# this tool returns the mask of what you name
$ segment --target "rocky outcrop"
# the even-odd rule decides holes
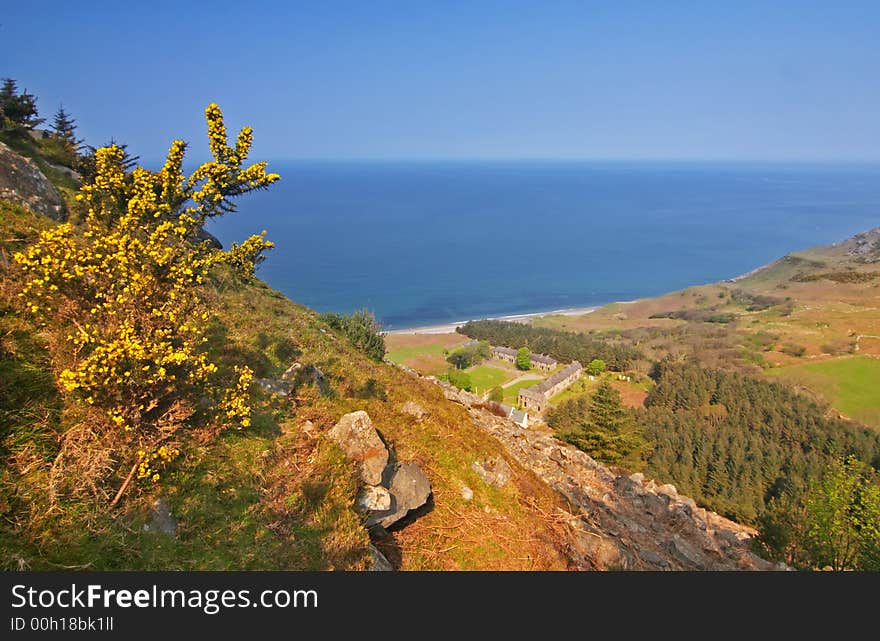
[[[843,243],[847,256],[857,257],[864,262],[876,262],[880,256],[880,228],[876,228],[856,235]]]
[[[692,499],[679,495],[673,485],[659,485],[641,475],[621,476],[570,445],[564,444],[548,434],[525,429],[479,408],[472,408],[471,412],[476,425],[495,436],[518,463],[533,472],[563,496],[569,505],[571,514],[565,517],[570,534],[570,554],[576,566],[583,569],[708,570],[760,570],[781,569],[751,553],[749,542],[755,534],[753,530],[697,506]]]
[[[65,213],[64,202],[52,184],[33,161],[17,154],[4,144],[0,142],[0,199],[7,200],[58,221],[63,220]]]
[[[368,414],[363,411],[357,411],[343,416],[329,432],[330,438],[339,445],[348,459],[358,463],[360,478],[363,483],[356,500],[356,508],[366,517],[365,524],[368,528],[388,528],[427,503],[432,493],[430,482],[417,463],[389,461],[390,454],[374,427]]]
[[[425,377],[442,387],[445,397],[466,407],[474,424],[495,437],[504,447],[511,460],[533,473],[560,494],[568,505],[568,510],[555,515],[565,524],[568,536],[563,544],[575,569],[680,570],[786,570],[786,566],[765,561],[751,551],[751,541],[756,534],[754,530],[700,507],[690,498],[679,494],[673,485],[646,480],[643,474],[619,475],[576,448],[555,439],[549,432],[523,428],[510,420],[491,413],[479,398],[432,377]],[[484,461],[473,467],[485,480],[494,478]]]
[[[348,459],[358,462],[360,475],[363,482],[368,485],[379,485],[382,480],[382,474],[388,462],[389,452],[376,431],[368,414],[363,411],[358,411],[344,415],[330,431],[329,436],[343,451]]]

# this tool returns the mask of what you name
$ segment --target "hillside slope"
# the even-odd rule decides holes
[[[653,525],[637,539],[602,518],[591,521],[592,535],[609,542],[620,539],[618,556],[608,555],[609,546],[585,547],[581,519],[584,508],[564,487],[565,468],[546,470],[514,454],[504,436],[430,380],[415,378],[391,365],[370,360],[311,311],[293,303],[258,280],[240,282],[220,270],[205,287],[211,310],[207,348],[223,365],[249,365],[264,384],[254,388],[256,413],[251,428],[223,433],[215,441],[189,443],[159,484],[139,483],[113,510],[106,507],[126,473],[88,430],[90,413],[64,393],[52,375],[51,345],[62,338],[54,327],[40,326],[21,309],[19,272],[8,258],[54,222],[17,205],[0,200],[0,454],[4,463],[0,475],[0,557],[3,569],[366,569],[372,565],[370,536],[354,506],[359,488],[356,469],[326,435],[344,414],[366,410],[396,460],[416,462],[431,482],[432,498],[428,505],[373,539],[394,567],[407,570],[453,569],[558,570],[562,569],[768,567],[746,552],[748,532],[729,525],[736,554],[710,555],[683,562],[681,545],[673,544],[687,519],[688,532],[708,522],[678,510],[679,499],[669,509],[685,516],[655,517],[649,501],[602,466],[584,461],[601,478],[603,496],[639,522]],[[490,461],[508,470],[502,480],[484,475]],[[412,400],[427,413],[419,418],[403,409]],[[289,383],[281,378],[296,363],[299,374]],[[83,474],[60,475],[72,465]],[[639,545],[656,540],[640,555]]]
[[[874,229],[835,244],[794,252],[749,273],[726,281],[693,287],[654,298],[608,305],[585,316],[548,316],[536,320],[535,325],[580,332],[611,333],[639,346],[647,358],[638,366],[647,373],[652,363],[668,356],[675,358],[696,356],[704,366],[735,370],[790,382],[818,400],[830,404],[838,414],[880,429],[880,395],[870,381],[880,373],[880,263],[880,229]],[[845,365],[838,365],[855,357],[868,357]]]

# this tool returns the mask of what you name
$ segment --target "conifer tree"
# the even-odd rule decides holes
[[[5,78],[0,89],[0,109],[3,113],[5,127],[21,127],[32,129],[42,123],[44,119],[39,118],[36,103],[36,97],[26,91],[19,94],[16,81],[10,78]]]
[[[53,118],[52,131],[53,135],[62,143],[68,152],[75,155],[83,141],[76,139],[76,121],[67,113],[61,104]]]

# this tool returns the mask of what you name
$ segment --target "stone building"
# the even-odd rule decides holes
[[[516,360],[517,350],[511,348],[505,347],[493,346],[492,349],[494,357],[501,360],[505,360],[510,362],[515,363]]]
[[[578,361],[574,361],[563,369],[549,377],[537,385],[529,388],[524,388],[519,391],[518,402],[524,409],[539,412],[545,408],[552,397],[568,387],[580,377],[583,368]]]
[[[541,354],[531,354],[530,357],[532,367],[546,371],[550,371],[556,368],[559,363],[551,357]]]
[[[533,368],[549,371],[555,369],[558,364],[556,360],[548,356],[540,354],[530,354],[530,361]],[[492,349],[494,357],[503,360],[515,363],[518,350],[506,347],[493,346]]]

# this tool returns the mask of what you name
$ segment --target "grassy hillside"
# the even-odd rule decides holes
[[[54,378],[48,347],[59,338],[54,327],[39,327],[21,311],[19,275],[9,257],[52,223],[18,207],[0,201],[0,452],[3,462],[0,478],[0,557],[4,569],[362,569],[368,564],[368,534],[353,506],[357,488],[353,469],[324,435],[345,412],[365,409],[399,460],[415,460],[424,469],[433,486],[433,509],[379,544],[390,560],[404,569],[564,569],[566,564],[553,523],[541,515],[558,507],[558,496],[528,473],[516,467],[513,481],[500,489],[484,484],[472,469],[473,461],[499,454],[502,446],[472,425],[464,409],[447,401],[437,387],[411,378],[390,365],[371,361],[323,324],[314,312],[296,305],[258,280],[243,284],[220,273],[205,287],[211,306],[208,350],[225,364],[248,364],[258,377],[278,377],[294,360],[324,372],[325,387],[303,382],[288,399],[256,391],[255,417],[251,428],[226,432],[210,443],[191,443],[158,484],[140,483],[111,511],[107,504],[124,477],[117,463],[79,431],[89,424],[89,412],[61,391]],[[153,500],[164,496],[179,524],[177,540],[144,529]],[[96,486],[56,474],[59,459],[75,455],[77,465],[108,467]],[[399,411],[404,401],[415,400],[431,412],[421,423]],[[464,485],[473,490],[473,500],[461,498]]]
[[[880,389],[870,384],[876,370],[880,349],[880,272],[876,254],[864,240],[851,239],[843,243],[796,252],[739,279],[690,288],[651,299],[609,305],[582,317],[549,316],[534,321],[540,326],[604,335],[619,335],[639,346],[646,356],[640,367],[646,373],[651,363],[665,357],[696,357],[706,366],[734,370],[791,381],[828,403],[840,413],[880,429]],[[865,358],[852,360],[855,353]]]

